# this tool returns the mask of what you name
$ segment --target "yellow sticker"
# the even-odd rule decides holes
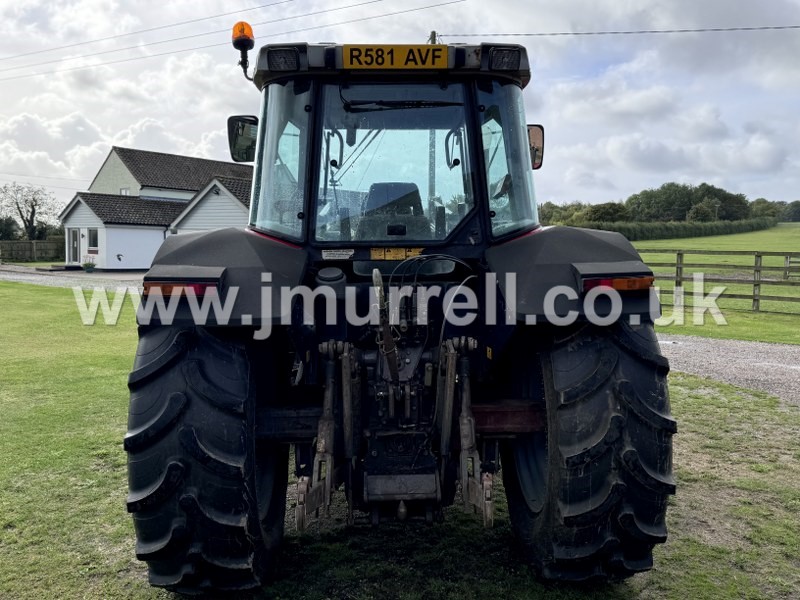
[[[421,255],[424,249],[422,248],[370,248],[370,256],[371,260],[405,260],[405,259]]]
[[[486,351],[488,361],[493,359],[493,353],[492,348],[487,346]]]
[[[404,260],[406,257],[406,248],[385,248],[385,260]]]

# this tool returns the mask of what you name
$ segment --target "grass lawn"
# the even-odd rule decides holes
[[[336,527],[300,537],[289,535],[282,561],[282,577],[258,598],[478,598],[633,599],[798,598],[800,587],[800,411],[766,395],[683,375],[671,375],[672,408],[680,426],[675,441],[675,470],[679,485],[669,513],[670,539],[655,551],[656,569],[619,584],[594,589],[538,584],[530,570],[517,561],[501,489],[496,528],[485,532],[475,518],[450,508],[445,524],[344,528]],[[131,310],[119,327],[82,327],[70,290],[0,282],[0,550],[0,598],[169,598],[173,596],[147,586],[145,566],[135,560],[132,523],[125,511],[126,473],[123,446],[127,406],[126,380],[136,342]]]
[[[755,313],[751,311],[752,301],[743,299],[719,299],[718,304],[727,322],[726,326],[717,326],[709,316],[705,316],[703,326],[693,325],[691,311],[686,312],[684,325],[669,325],[660,327],[658,331],[709,337],[800,344],[800,302],[762,301],[762,310],[767,312]],[[635,242],[637,249],[648,249],[795,252],[800,251],[800,223],[783,223],[772,229],[748,233],[696,238],[673,239]],[[690,280],[692,272],[704,272],[707,276],[752,278],[754,258],[750,256],[709,256],[685,255],[684,259],[686,263],[740,265],[742,269],[685,268],[684,277]],[[800,297],[800,286],[761,285],[761,295]],[[704,286],[706,294],[715,286],[724,285],[728,294],[752,294],[753,285],[730,283],[723,284],[706,282]],[[653,266],[658,286],[666,292],[674,288],[673,282],[665,279],[658,280],[658,274],[674,274],[675,268]],[[668,254],[641,252],[645,263],[675,262],[675,253]],[[763,257],[763,266],[783,267],[783,257]],[[672,313],[672,295],[666,293],[661,296],[666,315]],[[686,285],[686,306],[691,306],[693,285],[689,281]],[[778,278],[782,274],[774,272],[764,272],[762,278]],[[793,277],[791,281],[800,281],[800,277]]]
[[[776,227],[759,231],[745,233],[704,237],[638,241],[633,243],[637,248],[699,250],[755,250],[775,252],[791,251],[796,252],[800,251],[800,223],[780,223]]]

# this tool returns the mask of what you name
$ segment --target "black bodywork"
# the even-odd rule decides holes
[[[286,315],[281,315],[280,288],[304,284],[315,285],[314,275],[324,267],[337,267],[350,276],[350,282],[370,283],[368,277],[355,275],[351,265],[356,262],[370,263],[369,247],[355,248],[353,256],[345,261],[323,260],[320,248],[296,246],[249,229],[228,228],[209,232],[172,236],[164,242],[145,278],[145,282],[207,281],[217,283],[222,297],[234,286],[239,290],[227,325],[240,326],[242,315],[251,315],[253,326],[260,326],[266,319],[277,325]],[[508,273],[516,278],[516,316],[522,322],[528,314],[546,322],[544,300],[547,290],[559,285],[569,287],[579,299],[570,301],[565,295],[557,299],[556,310],[560,316],[571,310],[583,313],[581,277],[612,276],[652,276],[652,271],[644,264],[633,246],[618,233],[567,227],[540,227],[516,238],[483,249],[483,257],[474,260],[475,267],[495,274],[501,289],[498,299],[505,311],[504,287]],[[629,294],[623,298],[623,314],[649,315],[659,307],[652,289],[643,293]],[[182,305],[174,319],[176,324],[193,322],[187,306]],[[271,291],[270,313],[262,314],[262,289]],[[398,261],[386,261],[385,270],[391,273]],[[271,273],[270,284],[262,282],[262,273]],[[153,322],[159,322],[155,312]]]

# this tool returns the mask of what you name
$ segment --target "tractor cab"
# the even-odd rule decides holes
[[[283,44],[265,46],[260,50],[253,78],[262,95],[260,116],[231,117],[229,124],[232,158],[256,162],[249,227],[288,242],[308,244],[323,250],[368,248],[374,246],[447,247],[458,256],[457,246],[477,247],[539,227],[531,169],[541,166],[543,134],[540,126],[525,127],[522,89],[530,78],[526,51],[520,46]]]

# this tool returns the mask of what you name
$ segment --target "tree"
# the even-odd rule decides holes
[[[648,189],[631,196],[626,200],[625,205],[632,220],[641,222],[662,221],[685,221],[688,212],[695,202],[694,189],[688,185],[671,182],[663,184],[659,189]]]
[[[729,193],[727,197],[723,199],[720,208],[719,216],[720,220],[724,220],[731,221],[748,219],[750,216],[750,206],[746,196],[743,194],[731,194]]]
[[[709,197],[694,205],[687,213],[687,220],[691,222],[711,222],[716,220],[715,217],[718,206],[718,200]]]
[[[779,218],[786,207],[786,202],[772,202],[763,198],[758,198],[751,203],[750,208],[750,213],[752,218],[759,218],[763,217],[772,218]]]
[[[616,202],[608,202],[600,204],[588,206],[584,212],[587,221],[598,222],[619,222],[628,221],[630,217],[627,209],[624,204]]]
[[[793,201],[786,206],[782,215],[781,216],[781,220],[791,222],[800,222],[800,201]]]
[[[58,213],[58,208],[54,195],[46,191],[45,187],[9,183],[0,187],[0,217],[11,217],[18,219],[26,238],[30,240],[35,240],[39,231],[39,222],[54,221]]]
[[[539,215],[541,223],[545,225],[559,225],[572,224],[586,221],[582,214],[588,205],[578,202],[572,202],[568,204],[558,205],[551,202],[547,202],[539,205]]]
[[[13,240],[18,238],[19,234],[19,227],[15,219],[9,216],[10,217],[0,217],[0,240]]]
[[[744,194],[734,194],[723,189],[706,183],[702,183],[694,189],[694,193],[696,202],[702,202],[709,198],[718,202],[718,206],[715,212],[715,220],[723,220],[730,221],[747,219],[750,215],[750,204]]]

